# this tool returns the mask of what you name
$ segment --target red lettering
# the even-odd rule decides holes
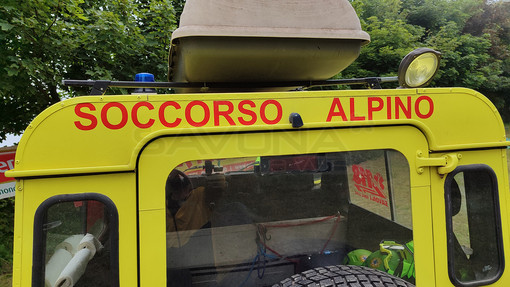
[[[368,100],[368,120],[372,120],[373,118],[373,112],[379,111],[383,109],[384,103],[382,99],[377,97],[369,97]],[[373,102],[377,102],[379,104],[376,106],[374,106]]]
[[[396,114],[395,115],[396,119],[398,119],[400,118],[399,111],[402,111],[405,115],[407,119],[410,119],[411,117],[411,97],[407,97],[407,108],[405,107],[403,102],[402,101],[399,97],[396,97],[395,100],[395,110]]]
[[[432,115],[434,111],[434,105],[433,101],[430,97],[426,96],[421,96],[416,100],[415,105],[415,112],[418,117],[422,119],[426,119],[432,116]],[[428,112],[424,114],[420,112],[420,103],[423,101],[427,101],[428,103]]]
[[[13,178],[5,177],[5,172],[14,168],[14,161],[15,153],[13,152],[7,152],[9,153],[5,153],[0,156],[0,183],[6,182],[7,181],[14,180]]]
[[[201,101],[191,101],[186,107],[185,111],[185,115],[187,122],[191,125],[195,127],[201,127],[205,125],[208,122],[210,118],[210,111],[206,103],[205,103]],[[204,118],[200,121],[198,122],[193,120],[191,116],[191,109],[195,106],[201,106],[204,112]]]
[[[347,118],[344,111],[340,101],[339,98],[334,98],[331,105],[326,122],[331,122],[332,118],[335,116],[339,116],[341,117],[343,121],[347,121]],[[338,111],[335,110],[339,109],[338,110]]]
[[[356,116],[355,113],[355,100],[354,98],[350,98],[350,120],[353,121],[360,121],[365,120],[365,117],[363,116]]]
[[[4,161],[0,161],[0,173],[6,173],[4,172],[10,170],[14,168],[14,160],[12,159],[10,160]]]
[[[152,110],[155,108],[154,107],[151,103],[147,102],[139,102],[133,106],[132,113],[131,118],[132,116],[132,120],[135,125],[136,126],[140,128],[148,128],[152,126],[154,124],[155,120],[151,118],[149,120],[147,123],[141,123],[138,118],[138,112],[139,108],[143,106],[148,108],[148,110]]]
[[[364,169],[359,166],[355,165],[352,165],[353,177],[353,181],[358,184],[366,185],[366,180],[364,176]]]
[[[252,125],[256,123],[257,117],[256,113],[254,111],[244,108],[245,105],[249,105],[251,107],[255,109],[256,105],[253,101],[249,100],[243,100],[238,104],[238,108],[241,113],[245,115],[249,116],[252,118],[250,120],[246,120],[242,117],[238,117],[238,121],[243,125]]]
[[[120,103],[116,102],[110,102],[112,103],[108,103],[102,108],[101,113],[101,119],[103,123],[104,126],[110,129],[120,129],[124,127],[127,124],[128,120],[128,112],[125,106]],[[121,112],[121,119],[119,123],[117,124],[113,124],[109,122],[107,114],[108,114],[108,110],[113,107],[114,107],[118,108]]]
[[[283,114],[281,105],[278,101],[274,100],[267,100],[262,103],[262,104],[260,108],[260,115],[263,122],[267,124],[277,124],[281,119]],[[277,114],[274,120],[269,120],[266,115],[266,107],[271,104],[275,106],[277,110]]]
[[[181,118],[176,117],[175,121],[173,122],[168,122],[165,117],[165,113],[166,107],[171,106],[175,108],[177,110],[181,109],[181,107],[177,102],[173,101],[167,101],[162,104],[159,109],[159,119],[162,124],[166,127],[173,128],[171,127],[176,127],[182,122]]]
[[[392,99],[391,97],[387,97],[387,119],[392,119],[392,112],[391,108],[392,106],[391,99]]]
[[[214,114],[214,125],[219,127],[220,123],[219,119],[221,115],[222,116],[226,119],[229,124],[233,126],[235,123],[231,117],[230,114],[233,112],[234,108],[232,102],[228,101],[215,101],[213,102]],[[227,106],[227,110],[225,111],[220,111],[220,106]]]
[[[83,124],[79,121],[75,121],[74,123],[77,128],[81,130],[90,130],[94,129],[97,125],[97,119],[94,115],[86,113],[82,111],[82,108],[88,108],[90,112],[91,111],[95,111],[96,109],[94,105],[90,103],[80,103],[75,106],[75,113],[78,117],[89,120],[90,124],[89,125],[85,125]]]
[[[382,189],[383,191],[385,187],[384,184],[384,180],[380,173],[377,173],[374,177],[375,182],[379,184],[379,186],[374,185],[375,190],[379,193],[384,197],[384,196],[381,191]]]
[[[367,185],[369,188],[373,188],[372,178],[373,178],[371,171],[367,169],[366,169],[364,170],[363,171],[364,175],[367,181]]]

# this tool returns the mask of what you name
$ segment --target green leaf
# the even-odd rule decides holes
[[[6,31],[7,31],[11,30],[14,26],[8,23],[4,22],[0,22],[0,26],[1,30]]]

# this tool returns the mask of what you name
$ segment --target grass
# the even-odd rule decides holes
[[[5,275],[0,275],[0,287],[11,287],[12,285],[12,281],[11,274],[3,274]]]
[[[12,285],[12,263],[4,260],[0,258],[0,287],[11,287]]]

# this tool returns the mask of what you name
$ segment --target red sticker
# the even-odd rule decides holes
[[[385,188],[384,179],[380,173],[373,174],[370,170],[364,168],[358,165],[353,165],[352,167],[354,184],[357,190],[356,194],[362,197],[373,201],[388,207],[388,203],[386,197],[383,192]]]

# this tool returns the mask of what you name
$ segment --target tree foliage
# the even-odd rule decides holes
[[[96,79],[129,80],[138,72],[151,72],[160,80],[166,80],[167,68],[167,55],[171,33],[175,28],[186,0],[90,0],[51,0],[29,1],[3,0],[0,10],[0,121],[0,139],[4,138],[6,133],[20,133],[37,114],[47,107],[63,98],[86,94],[88,90],[68,89],[60,84],[63,79]],[[460,86],[477,89],[488,96],[497,106],[504,117],[510,121],[510,46],[510,5],[509,1],[485,0],[350,0],[360,17],[362,28],[371,35],[371,43],[363,48],[359,59],[337,77],[355,77],[396,75],[400,59],[407,53],[416,48],[426,46],[439,50],[443,54],[441,70],[432,85],[441,86]]]
[[[341,73],[341,77],[355,77],[396,75],[400,58],[417,47],[429,47],[442,52],[441,68],[432,85],[466,87],[478,90],[489,97],[499,109],[505,120],[510,120],[510,63],[510,3],[506,1],[460,0],[351,0],[352,3],[360,17],[362,28],[371,35],[371,43],[363,48],[359,58],[355,63]]]
[[[12,260],[13,237],[14,235],[14,198],[8,198],[6,199],[1,199],[0,202],[0,258],[8,262]],[[7,262],[3,262],[0,259],[0,268]],[[1,271],[0,275],[2,275]]]
[[[363,21],[363,29],[371,35],[371,43],[363,47],[362,54],[352,65],[342,72],[342,77],[350,78],[355,77],[368,77],[396,75],[400,61],[404,56],[416,47],[420,46],[419,42],[424,30],[420,27],[410,25],[399,19],[387,19],[383,20],[374,15]]]
[[[98,79],[131,80],[137,72],[150,72],[156,74],[159,80],[165,80],[167,67],[166,62],[171,33],[175,28],[176,24],[172,1],[168,0],[149,1],[145,0],[115,0],[111,1],[95,0],[90,1],[78,0],[59,0],[29,1],[3,0],[0,10],[0,102],[1,124],[0,139],[4,138],[6,133],[20,133],[35,116],[48,106],[59,101],[63,97],[71,97],[86,92],[74,89],[70,91],[60,83],[64,79]]]

